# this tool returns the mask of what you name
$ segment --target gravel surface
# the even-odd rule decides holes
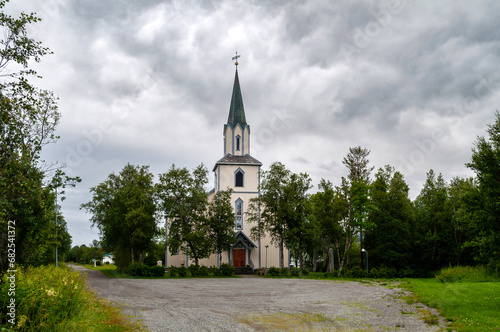
[[[87,279],[90,285],[100,296],[123,306],[123,314],[134,317],[142,322],[148,331],[345,331],[437,331],[445,325],[441,317],[438,325],[428,325],[422,321],[419,310],[426,309],[438,314],[420,304],[409,305],[398,297],[405,293],[402,289],[381,286],[375,283],[297,279],[270,279],[258,277],[237,278],[157,279],[117,279],[107,277],[98,271],[88,270],[79,266],[72,266],[73,270],[87,272]]]

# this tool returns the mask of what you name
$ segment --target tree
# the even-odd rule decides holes
[[[284,198],[282,201],[285,205],[283,207],[287,230],[286,235],[286,241],[287,247],[295,251],[299,259],[300,268],[305,268],[304,253],[307,241],[306,233],[308,229],[310,210],[310,206],[309,202],[310,196],[308,192],[311,187],[311,180],[308,174],[304,173],[297,174],[292,172],[287,182],[285,183],[283,191]]]
[[[369,149],[359,147],[350,148],[348,154],[343,160],[343,164],[348,168],[349,172],[348,176],[350,187],[349,201],[350,205],[349,224],[359,228],[361,268],[363,266],[364,256],[362,251],[363,249],[363,230],[369,230],[372,226],[367,218],[369,211],[374,208],[372,207],[369,199],[370,181],[369,176],[374,167],[368,168],[369,161],[367,158],[370,153]]]
[[[42,46],[41,42],[36,41],[27,35],[27,26],[41,20],[33,14],[21,13],[17,18],[3,13],[7,0],[0,0],[0,22],[3,32],[0,41],[0,76],[3,80],[0,85],[0,271],[7,269],[6,256],[7,227],[9,222],[15,222],[16,230],[16,264],[35,265],[46,263],[57,241],[66,241],[69,235],[63,224],[59,225],[58,233],[65,238],[55,239],[51,232],[55,230],[54,216],[58,208],[54,203],[55,197],[44,180],[50,179],[46,172],[51,166],[44,166],[40,158],[40,152],[45,145],[57,141],[55,131],[60,119],[55,97],[52,92],[40,89],[32,85],[29,79],[33,77],[40,78],[29,65],[40,61],[43,56],[51,53],[49,49]]]
[[[217,267],[220,267],[220,257],[223,250],[230,247],[236,241],[234,229],[235,221],[235,216],[231,204],[231,189],[224,191],[217,191],[209,205],[208,212],[208,223],[210,231],[210,237],[213,242],[213,253],[217,254]]]
[[[441,173],[436,177],[434,171],[430,170],[427,174],[427,178],[423,188],[414,202],[415,214],[415,225],[412,227],[413,231],[414,245],[413,252],[414,258],[411,260],[415,262],[417,269],[425,269],[425,271],[435,271],[454,261],[452,257],[456,257],[452,224],[452,212],[448,194],[447,186]]]
[[[91,218],[92,226],[97,226],[100,232],[103,248],[114,252],[117,265],[124,269],[132,262],[138,261],[142,262],[144,252],[151,246],[153,238],[158,232],[155,216],[156,210],[153,181],[153,174],[149,172],[149,166],[135,166],[128,163],[118,175],[111,173],[105,181],[90,189],[93,196],[91,201],[81,205],[87,212],[92,214]]]
[[[411,234],[410,229],[412,222],[413,213],[411,201],[408,196],[409,188],[404,179],[402,174],[394,171],[393,167],[388,165],[383,168],[380,168],[375,176],[375,180],[372,184],[371,197],[371,201],[375,208],[369,214],[369,220],[375,227],[366,233],[365,246],[371,254],[370,262],[372,266],[379,266],[392,267],[398,270],[402,270],[409,267],[411,258]]]
[[[179,249],[190,257],[195,260],[196,265],[200,259],[209,257],[214,246],[212,240],[209,236],[210,232],[209,222],[207,216],[207,209],[208,201],[205,186],[208,182],[208,169],[202,164],[194,169],[192,173],[186,168],[177,168],[173,164],[168,172],[159,175],[159,182],[156,186],[157,195],[161,205],[161,210],[168,219],[169,223],[168,236],[168,247],[171,252],[177,252]]]
[[[474,145],[471,162],[465,164],[476,173],[478,184],[477,192],[468,195],[467,209],[473,215],[474,239],[469,242],[469,246],[475,248],[476,252],[475,258],[479,264],[488,264],[497,271],[500,271],[500,188],[500,114],[497,110],[495,123],[488,126],[488,130],[489,138],[478,137]]]

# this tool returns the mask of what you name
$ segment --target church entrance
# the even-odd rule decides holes
[[[233,266],[236,267],[245,267],[245,249],[238,249],[234,248],[233,251]]]

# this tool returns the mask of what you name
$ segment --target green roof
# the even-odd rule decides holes
[[[238,71],[236,70],[234,82],[232,95],[229,113],[228,122],[227,124],[234,128],[238,122],[242,127],[246,127],[246,121],[243,103],[240,85],[238,75]]]

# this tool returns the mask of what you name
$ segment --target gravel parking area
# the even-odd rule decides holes
[[[97,271],[88,270],[75,265],[72,269],[87,273],[87,279],[91,287],[97,291],[99,295],[123,306],[123,314],[135,317],[142,322],[149,331],[346,331],[437,331],[445,324],[440,318],[440,325],[426,325],[418,311],[426,308],[419,304],[408,305],[397,297],[404,291],[397,288],[390,288],[371,283],[298,279],[271,279],[256,277],[219,279],[215,278],[185,279],[119,279],[109,278]]]

